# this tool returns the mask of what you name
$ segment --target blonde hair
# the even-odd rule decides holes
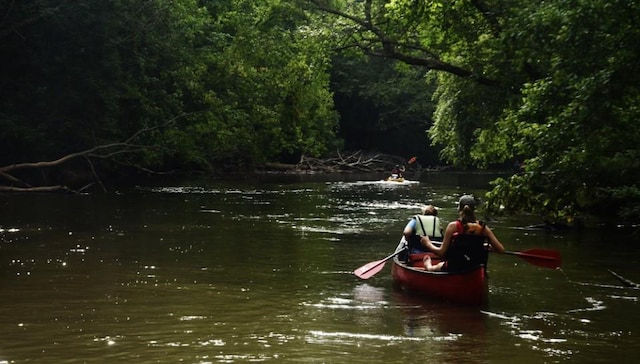
[[[428,205],[424,207],[422,211],[423,215],[428,215],[437,216],[438,212],[434,205]]]

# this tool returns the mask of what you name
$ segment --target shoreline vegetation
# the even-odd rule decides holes
[[[101,190],[106,193],[113,184],[117,185],[123,182],[127,184],[132,181],[183,175],[199,174],[214,177],[232,176],[239,177],[253,175],[323,175],[377,174],[387,178],[395,166],[405,166],[405,175],[411,175],[413,179],[419,179],[426,172],[463,172],[451,166],[422,166],[416,157],[406,157],[376,152],[359,150],[355,151],[337,151],[323,157],[300,156],[298,163],[268,162],[259,165],[234,168],[229,164],[220,169],[203,170],[177,169],[169,171],[158,171],[130,165],[114,169],[106,169],[98,168],[98,160],[104,161],[104,156],[96,154],[96,147],[87,151],[72,153],[55,160],[12,164],[0,167],[0,192],[18,193],[37,192],[87,193],[92,191]],[[503,168],[498,170],[485,171],[489,174],[508,173],[507,169]]]
[[[411,165],[402,157],[380,153],[357,151],[352,152],[337,151],[332,155],[320,158],[304,156],[296,163],[269,162],[249,168],[230,168],[231,172],[224,170],[199,171],[184,169],[177,169],[170,171],[159,171],[133,166],[108,171],[97,168],[92,159],[105,159],[96,154],[97,147],[86,151],[69,154],[55,160],[12,164],[0,167],[0,192],[52,192],[85,193],[98,188],[104,191],[109,190],[107,181],[144,178],[151,176],[186,175],[197,172],[214,176],[238,176],[256,174],[337,174],[362,173],[389,173],[394,166],[403,165],[413,173],[421,171],[421,165],[412,161]]]

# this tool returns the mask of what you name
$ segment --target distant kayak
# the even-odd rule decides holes
[[[390,176],[383,181],[387,182],[398,183],[402,183],[405,181],[404,177]]]
[[[415,184],[420,182],[418,181],[410,180],[406,179],[403,177],[393,177],[391,176],[379,181],[385,184],[389,184],[393,185],[393,184],[398,185],[402,185]]]

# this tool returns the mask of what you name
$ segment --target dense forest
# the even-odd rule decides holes
[[[0,3],[0,182],[5,190],[76,190],[123,175],[189,172],[250,172],[269,163],[295,163],[306,157],[318,158],[342,151],[366,150],[408,157],[416,155],[423,165],[447,165],[463,169],[518,165],[520,170],[509,179],[497,179],[486,198],[491,211],[536,213],[548,221],[570,222],[587,213],[634,222],[640,220],[640,123],[636,122],[640,114],[639,3],[627,0],[461,0],[457,1],[357,0],[129,0],[27,1],[5,0]]]

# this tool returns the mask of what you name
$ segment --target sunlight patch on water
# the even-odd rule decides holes
[[[329,297],[319,303],[313,303],[303,302],[302,305],[309,307],[325,309],[365,310],[380,309],[388,306],[389,302],[384,299],[384,292],[368,285],[361,285],[355,288],[353,298],[333,297]]]
[[[322,271],[317,273],[322,274],[345,274],[352,275],[355,273],[352,271]]]
[[[98,338],[94,338],[94,341],[97,342],[104,342],[106,345],[111,346],[116,344],[116,340],[122,338],[122,336],[118,335],[115,337],[107,336]]]
[[[543,332],[539,330],[525,330],[520,332],[519,332],[517,336],[523,339],[533,341],[539,341],[547,343],[563,343],[568,341],[564,338],[543,338]]]
[[[270,347],[274,344],[281,345],[292,341],[296,339],[296,336],[292,335],[288,335],[272,332],[270,332],[266,335],[262,335],[254,334],[249,337],[255,340],[259,343],[263,345],[263,347]]]
[[[482,312],[491,317],[503,320],[502,324],[510,328],[512,336],[524,341],[522,343],[529,343],[531,349],[544,353],[550,357],[559,359],[570,358],[576,351],[568,348],[586,339],[590,342],[596,338],[604,337],[602,333],[595,335],[584,329],[593,323],[591,319],[580,317],[575,317],[569,313],[600,311],[606,309],[602,301],[587,296],[585,300],[590,303],[591,307],[576,309],[561,314],[552,312],[537,312],[531,315],[521,314],[509,315],[501,313]],[[518,342],[517,346],[523,345]]]
[[[622,285],[604,284],[593,283],[589,282],[572,282],[572,283],[583,286],[594,287],[602,288],[615,289],[627,290],[632,289],[636,289],[632,287],[627,287]]]
[[[351,211],[374,210],[414,210],[419,211],[425,205],[421,204],[411,203],[406,203],[395,201],[391,202],[385,201],[360,201],[356,202],[352,201],[348,201],[333,207],[342,210]]]
[[[304,303],[304,301],[301,305],[315,308],[328,309],[337,309],[360,310],[365,310],[376,309],[380,307],[380,306],[368,304],[356,305],[350,304],[328,303]]]
[[[375,180],[373,181],[365,181],[343,182],[333,182],[329,183],[331,188],[340,189],[350,189],[356,186],[366,186],[374,188],[385,189],[391,189],[404,186],[417,185],[421,182],[412,180],[405,180],[402,182],[391,182],[383,180]]]
[[[189,186],[174,186],[176,187],[169,186],[164,187],[158,187],[149,189],[153,192],[161,193],[178,194],[187,194],[194,193],[198,194],[215,193],[219,193],[222,191],[215,189],[206,189],[201,187]]]
[[[250,196],[271,195],[300,194],[307,194],[315,192],[318,190],[306,188],[278,190],[261,190],[253,189],[245,190],[234,188],[225,189],[209,188],[194,186],[165,186],[161,187],[156,187],[148,189],[140,188],[142,190],[148,190],[155,193],[178,194],[217,194]]]
[[[76,245],[76,247],[71,249],[70,250],[71,253],[78,253],[82,254],[86,253],[89,249],[89,247],[87,246]]]
[[[518,337],[529,340],[539,340],[540,338],[541,331],[523,331],[518,334]]]
[[[505,314],[500,313],[496,313],[488,311],[481,310],[482,313],[490,317],[493,317],[505,320],[517,320],[517,317],[515,316],[508,316]]]
[[[204,355],[199,357],[199,363],[215,363],[227,362],[231,363],[236,362],[257,362],[266,361],[274,359],[278,359],[279,355],[275,354],[258,353],[258,354],[242,352],[244,353],[232,353],[226,354],[222,353],[210,356]],[[218,338],[212,338],[210,339],[199,339],[193,342],[187,342],[175,341],[163,342],[156,340],[150,340],[147,346],[154,347],[174,347],[178,348],[215,347],[225,347],[238,345],[238,343],[228,343],[226,340]],[[264,335],[254,334],[250,335],[248,339],[256,343],[260,346],[261,350],[268,349],[275,345],[283,345],[297,338],[292,335],[287,335],[270,332]],[[249,345],[250,341],[246,341],[242,345]],[[206,361],[210,358],[215,361]]]
[[[266,219],[268,221],[280,225],[305,233],[333,234],[334,235],[356,234],[368,229],[367,224],[373,224],[385,222],[388,220],[383,220],[367,218],[355,219],[351,216],[323,218],[316,217],[310,218],[295,218],[287,214],[271,214],[267,215],[238,215],[231,218],[237,221],[260,220]]]
[[[198,344],[201,346],[222,346],[226,345],[225,341],[220,339],[210,339],[212,340],[200,341]]]
[[[224,355],[216,355],[212,357],[216,359],[215,362],[218,363],[224,363],[247,362],[259,362],[266,361],[278,358],[278,355],[271,356],[262,354],[228,354]],[[201,361],[200,364],[207,364],[212,362]]]
[[[638,302],[639,301],[639,297],[635,296],[625,296],[613,295],[609,295],[609,297],[613,299],[626,300],[634,302]]]
[[[375,287],[365,283],[366,284],[360,284],[354,288],[354,300],[356,301],[372,303],[382,303],[387,304],[388,302],[384,300],[385,294],[385,290],[379,287]]]
[[[201,316],[194,315],[190,316],[183,316],[178,319],[181,321],[187,321],[200,320],[207,319],[207,317],[205,316]]]
[[[546,353],[547,354],[551,357],[565,357],[569,358],[573,353],[573,351],[571,350],[563,350],[551,348],[542,348],[535,346],[531,347],[535,350],[539,350]]]
[[[585,300],[592,305],[591,307],[581,308],[570,310],[567,312],[572,313],[578,312],[597,311],[601,311],[606,309],[607,308],[604,304],[604,302],[592,297],[585,297]]]
[[[346,228],[336,228],[334,229],[323,227],[299,226],[293,227],[298,230],[303,232],[316,233],[323,233],[343,235],[346,234],[356,234],[362,231],[364,229]]]
[[[391,342],[394,341],[425,341],[425,338],[401,336],[390,335],[374,334],[353,333],[341,332],[308,331],[311,337],[307,339],[308,342],[323,343],[329,340],[334,341],[330,339],[341,339],[335,341],[341,343],[345,343],[344,339],[363,339],[387,341]]]
[[[316,217],[310,218],[294,218],[291,220],[285,220],[279,219],[274,222],[283,225],[288,225],[293,229],[305,233],[316,233],[342,235],[349,234],[356,234],[370,230],[370,226],[376,226],[381,225],[389,221],[389,219],[377,218],[372,218],[371,215],[361,215],[357,216],[349,215],[343,215],[341,216],[335,216],[328,218],[320,218]]]

